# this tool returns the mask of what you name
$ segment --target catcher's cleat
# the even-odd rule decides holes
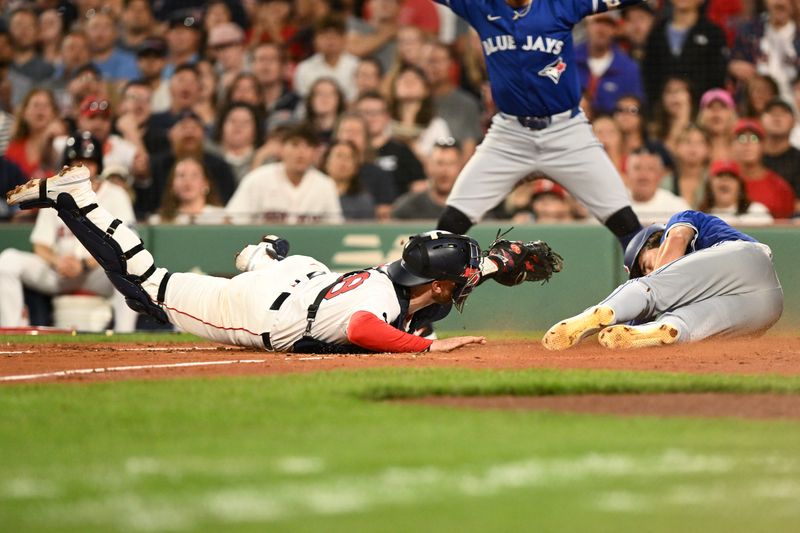
[[[619,325],[608,327],[601,331],[598,338],[600,344],[607,348],[616,349],[638,348],[673,344],[679,339],[679,330],[669,323],[653,323],[637,326]]]
[[[283,260],[288,253],[289,249],[289,243],[286,239],[273,235],[265,235],[260,243],[253,245],[246,245],[235,257],[235,265],[238,270],[242,272],[246,272],[260,269],[267,265],[274,260]]]
[[[599,331],[606,326],[613,324],[615,315],[613,309],[607,306],[595,306],[578,315],[561,321],[550,328],[545,334],[542,340],[543,346],[549,350],[563,350],[578,344],[582,339]]]
[[[57,174],[48,178],[33,179],[7,193],[7,204],[12,205],[18,205],[23,209],[42,207],[55,207],[55,201],[60,194],[65,193],[72,197],[79,208],[95,203],[96,197],[91,185],[89,169],[81,164],[70,167],[66,166]]]

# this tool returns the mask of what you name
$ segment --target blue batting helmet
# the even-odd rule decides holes
[[[629,273],[629,278],[633,279],[643,276],[638,261],[639,256],[648,240],[656,233],[666,229],[665,225],[661,224],[653,224],[642,229],[637,233],[629,243],[626,248],[624,256],[624,264],[626,269]]]

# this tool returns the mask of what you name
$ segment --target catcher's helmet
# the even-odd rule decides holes
[[[99,176],[103,171],[103,148],[101,143],[87,130],[82,132],[76,132],[67,138],[63,156],[63,165],[70,166],[79,161],[93,161],[97,166],[97,175]]]
[[[480,249],[478,243],[470,237],[437,230],[412,236],[406,244],[401,259],[390,263],[387,267],[388,276],[396,284],[407,287],[417,286],[436,280],[447,280],[456,282],[457,289],[453,296],[454,305],[460,312],[467,297],[480,280]]]
[[[665,225],[661,224],[654,224],[640,230],[629,243],[625,250],[624,259],[624,265],[629,274],[630,279],[641,277],[642,273],[638,261],[639,256],[643,248],[650,237],[657,232],[665,230]]]

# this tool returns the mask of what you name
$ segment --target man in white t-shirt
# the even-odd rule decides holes
[[[343,218],[337,189],[332,179],[312,166],[318,142],[315,133],[305,126],[297,126],[286,133],[281,150],[281,162],[263,165],[246,174],[226,207],[226,211],[235,223],[258,223],[266,221],[292,224],[313,222],[326,223],[341,223]]]
[[[71,232],[53,209],[40,209],[30,238],[34,253],[8,248],[0,254],[0,327],[17,327],[26,325],[24,315],[23,286],[51,295],[68,293],[80,290],[86,290],[111,299],[114,315],[115,331],[120,332],[134,331],[136,322],[136,313],[127,306],[124,297],[116,291],[103,270]],[[91,169],[92,186],[98,201],[126,226],[136,223],[130,198],[124,189],[112,183],[101,180],[97,171],[101,169],[100,144],[95,138],[78,136],[69,138],[65,159],[69,164],[82,163]]]
[[[665,223],[674,213],[690,209],[688,203],[682,198],[665,189],[659,188],[664,172],[663,162],[658,154],[651,152],[646,149],[640,149],[632,153],[629,157],[626,164],[628,186],[632,199],[631,204],[632,208],[643,224]]]
[[[352,101],[356,95],[356,89],[354,81],[355,72],[358,65],[358,58],[345,51],[346,41],[346,25],[341,19],[331,16],[322,19],[316,26],[314,41],[315,54],[298,64],[294,76],[294,88],[300,95],[305,97],[309,92],[312,85],[318,78],[329,77],[335,79],[340,87],[344,91],[348,101]]]

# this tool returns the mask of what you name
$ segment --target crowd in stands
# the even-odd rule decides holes
[[[495,111],[478,36],[448,9],[429,0],[12,0],[0,3],[0,192],[59,170],[74,139],[90,138],[102,148],[102,176],[126,192],[138,222],[163,224],[330,223],[438,218],[464,163],[480,143]],[[740,224],[766,224],[800,215],[800,2],[794,0],[657,0],[587,18],[575,31],[576,59],[584,96],[581,106],[630,192],[633,208],[644,223],[664,221],[677,210],[700,209]],[[558,223],[586,219],[585,209],[548,176],[534,175],[524,180],[489,216],[518,222]],[[11,209],[0,200],[0,221],[31,221],[37,215]]]

